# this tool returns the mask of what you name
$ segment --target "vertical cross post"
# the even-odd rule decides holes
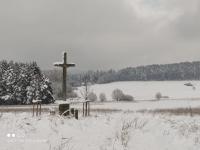
[[[68,53],[64,52],[64,56],[63,60],[64,58],[63,62],[59,63],[54,63],[54,66],[58,67],[62,67],[63,71],[63,80],[62,87],[63,89],[62,88],[63,92],[63,97],[65,101],[67,98],[67,68],[70,67],[75,67],[75,64],[73,63],[67,63],[67,54]]]
[[[67,53],[64,53],[64,57],[63,70],[63,96],[66,100],[67,96]]]

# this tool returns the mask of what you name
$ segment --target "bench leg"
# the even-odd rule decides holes
[[[84,106],[84,102],[83,105],[83,118],[84,116],[84,111],[85,113]]]
[[[90,116],[90,103],[88,101],[88,116]]]
[[[86,101],[86,117],[88,114],[88,103]]]
[[[34,111],[35,107],[34,109],[34,103],[33,106],[33,117],[35,112]]]
[[[36,116],[38,116],[38,103],[37,105]]]
[[[40,116],[41,114],[41,103],[40,105]]]

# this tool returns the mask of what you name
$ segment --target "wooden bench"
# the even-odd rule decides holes
[[[33,117],[35,115],[35,111],[36,113],[36,116],[41,115],[41,108],[42,100],[34,100],[32,101],[33,107]],[[36,106],[36,111],[35,110],[35,104]]]

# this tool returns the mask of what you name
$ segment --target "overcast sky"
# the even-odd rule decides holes
[[[77,63],[76,69],[80,70],[95,69],[107,69],[111,68],[118,69],[125,67],[159,63],[171,63],[175,62],[200,60],[200,0],[0,0],[0,59],[20,61],[37,61],[42,69],[50,69],[54,68],[52,64],[56,61],[61,61],[63,51],[67,50],[69,54],[69,61]]]

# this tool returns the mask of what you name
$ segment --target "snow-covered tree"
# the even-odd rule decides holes
[[[80,92],[82,96],[85,100],[88,100],[88,96],[90,92],[90,85],[89,87],[90,82],[90,78],[89,74],[85,74],[81,75],[81,76],[83,83],[82,82],[83,87],[81,91]]]
[[[52,95],[53,94],[50,81],[43,75],[40,69],[37,65],[36,62],[30,63],[15,63],[12,61],[9,62],[5,61],[1,61],[0,64],[0,104],[31,104],[33,99],[38,99],[42,100],[42,103],[46,103],[45,104],[54,102],[54,99]]]

